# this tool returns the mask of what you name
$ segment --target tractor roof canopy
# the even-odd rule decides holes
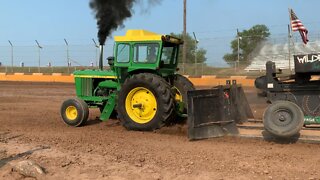
[[[125,36],[115,36],[114,39],[117,42],[132,42],[155,41],[160,41],[172,43],[177,44],[183,44],[183,42],[181,39],[168,35],[163,35],[148,31],[144,30],[128,30]]]

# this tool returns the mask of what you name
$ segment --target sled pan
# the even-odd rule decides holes
[[[246,122],[249,118],[253,118],[253,115],[245,95],[242,87],[238,85],[235,84],[231,85],[229,84],[225,86],[217,86],[211,89],[190,91],[188,93],[188,136],[189,140],[197,140],[210,138],[217,137],[221,137],[227,135],[238,135],[239,133],[238,129],[236,125],[240,123]]]

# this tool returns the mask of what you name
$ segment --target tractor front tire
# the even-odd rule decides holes
[[[61,107],[61,116],[63,120],[67,125],[77,127],[82,125],[85,124],[88,118],[89,114],[89,109],[87,104],[81,99],[76,98],[74,99],[69,99],[63,102],[62,106]]]
[[[304,122],[304,115],[302,111],[299,106],[292,102],[288,101],[276,101],[276,102],[269,105],[265,111],[263,115],[263,121],[265,130],[277,137],[284,138],[288,138],[293,136],[299,133],[299,132],[303,126]]]
[[[148,73],[141,73],[133,75],[124,82],[119,93],[117,109],[118,115],[124,127],[129,130],[152,131],[160,128],[166,124],[173,117],[175,104],[174,103],[174,96],[172,92],[169,84],[162,78],[154,74]]]

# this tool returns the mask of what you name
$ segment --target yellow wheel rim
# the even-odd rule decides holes
[[[138,87],[136,88],[135,88],[129,92],[126,98],[125,105],[126,111],[130,118],[135,122],[140,124],[144,124],[149,122],[153,119],[156,114],[157,110],[157,102],[156,98],[153,93],[149,90],[143,87]]]
[[[72,121],[76,119],[78,115],[78,114],[77,110],[75,106],[70,106],[68,107],[67,107],[66,111],[66,115],[68,119]]]
[[[176,102],[182,102],[183,100],[181,92],[177,89],[179,88],[174,87],[176,90],[175,98]]]

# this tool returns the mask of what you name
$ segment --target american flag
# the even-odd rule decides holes
[[[299,31],[300,34],[303,42],[305,45],[309,41],[307,36],[308,32],[308,31],[301,22],[293,11],[294,10],[290,9],[290,13],[291,25],[292,31]]]

